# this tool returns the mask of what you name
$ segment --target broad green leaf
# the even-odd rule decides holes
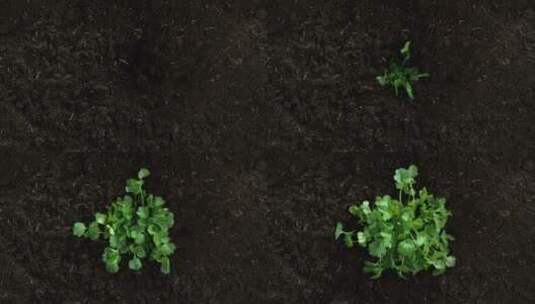
[[[150,235],[155,235],[161,232],[160,231],[160,230],[157,225],[151,224],[147,226],[149,227],[148,228],[147,230]]]
[[[142,264],[141,260],[137,257],[133,257],[129,262],[128,264],[130,269],[136,271],[140,270],[142,268]]]
[[[375,257],[382,257],[386,254],[386,250],[385,243],[380,239],[376,240],[375,240],[369,244],[369,254]]]
[[[107,265],[111,265],[115,264],[117,265],[119,264],[121,260],[121,256],[118,250],[108,247],[104,249],[103,260]]]
[[[419,247],[423,246],[426,242],[427,241],[427,237],[426,236],[422,234],[418,234],[417,239],[416,237],[415,245]]]
[[[147,206],[151,208],[154,208],[154,195],[150,194],[144,198],[145,204]]]
[[[108,233],[110,236],[115,235],[115,230],[112,225],[106,225],[106,230],[107,228]]]
[[[137,211],[137,216],[138,214],[139,218],[144,219],[148,218],[150,216],[150,212],[148,207],[139,207]]]
[[[127,220],[131,220],[133,217],[134,212],[134,208],[132,203],[126,201],[122,201],[119,205],[120,211],[122,216],[126,218]]]
[[[357,234],[357,238],[358,242],[361,246],[365,246],[367,242],[367,238],[365,233],[363,232],[358,232]]]
[[[134,239],[141,233],[143,232],[139,232],[136,228],[139,226],[134,226],[132,227],[131,227],[127,234],[129,237]]]
[[[400,242],[398,246],[398,251],[401,255],[405,256],[409,256],[413,254],[416,248],[414,242],[411,240],[405,240],[401,242]]]
[[[131,250],[133,254],[140,258],[142,258],[146,257],[146,252],[143,246],[137,245],[131,245]]]
[[[358,216],[360,213],[360,208],[358,206],[354,205],[353,205],[348,208],[348,212],[354,216]]]
[[[371,212],[371,210],[369,206],[369,201],[363,201],[361,205],[361,206],[360,210],[361,209],[363,214],[366,216],[370,214]]]
[[[117,273],[119,269],[119,264],[117,263],[105,263],[106,269],[108,272],[113,273]]]
[[[162,255],[166,256],[170,255],[174,252],[176,248],[174,244],[167,242],[160,246],[159,249]]]
[[[413,221],[413,225],[414,229],[418,230],[422,228],[424,225],[424,223],[422,219],[421,218],[417,218]]]
[[[95,219],[98,224],[104,225],[106,222],[106,215],[102,213],[96,213],[95,215]]]
[[[78,237],[82,237],[85,233],[87,228],[86,227],[84,223],[78,222],[73,225],[73,234]]]
[[[456,258],[452,256],[448,256],[446,259],[445,263],[447,267],[451,267],[455,266],[456,262]]]
[[[122,247],[124,243],[124,238],[123,236],[118,234],[115,234],[110,236],[109,243],[112,248],[114,248],[118,249]]]
[[[155,261],[159,263],[161,263],[161,261],[163,257],[161,253],[158,248],[157,246],[156,248],[154,248],[150,254],[150,258]]]
[[[402,190],[402,189],[406,190],[407,188],[415,183],[415,178],[418,174],[418,171],[416,166],[412,165],[407,169],[401,168],[396,170],[395,172],[394,179],[396,182],[396,187],[398,190]]]
[[[440,259],[434,259],[431,263],[435,268],[437,270],[441,271],[445,269],[446,268],[446,264],[444,260]]]
[[[153,242],[156,246],[160,246],[161,244],[169,242],[169,239],[167,235],[167,230],[163,230],[156,233],[153,236]]]
[[[133,200],[131,196],[127,195],[126,194],[123,198],[123,202],[127,203],[128,204],[133,204]]]
[[[142,190],[143,182],[142,180],[130,179],[128,179],[127,182],[125,189],[126,192],[135,194],[136,195],[140,194]]]
[[[86,232],[86,236],[92,240],[96,240],[98,239],[101,232],[97,222],[95,221],[90,224],[89,227]]]
[[[391,197],[387,195],[377,199],[376,204],[381,213],[383,220],[387,221],[391,219],[392,215],[389,209],[391,201]]]
[[[383,76],[377,76],[376,79],[381,86],[385,86],[387,84],[386,75],[386,74]]]
[[[401,220],[405,222],[412,222],[413,216],[411,212],[410,211],[406,211],[404,212],[403,212],[401,216]]]
[[[389,205],[390,205],[391,197],[387,195],[386,195],[382,197],[378,197],[376,201],[376,206],[381,209],[388,209]]]
[[[145,243],[146,237],[144,233],[138,233],[134,239],[134,242],[139,245]]]
[[[140,169],[138,173],[138,177],[139,179],[143,179],[149,176],[150,175],[150,171],[148,169],[144,168],[143,168],[141,169]]]
[[[154,199],[154,206],[156,207],[160,207],[164,205],[165,203],[165,202],[162,197],[156,196]]]
[[[166,229],[173,226],[174,223],[173,214],[168,212],[159,213],[159,214],[153,218],[153,222],[159,226],[163,229]]]

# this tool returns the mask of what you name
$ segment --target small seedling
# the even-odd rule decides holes
[[[418,191],[414,189],[415,179],[418,173],[416,166],[412,165],[407,169],[396,169],[394,177],[396,187],[399,191],[398,200],[387,195],[376,198],[375,205],[371,207],[369,201],[364,201],[360,206],[354,205],[349,208],[349,213],[356,217],[363,226],[361,231],[345,231],[342,223],[337,223],[335,231],[335,239],[342,238],[347,247],[352,247],[357,244],[368,249],[369,254],[374,257],[374,261],[366,261],[364,271],[372,274],[373,279],[379,278],[385,269],[392,269],[403,279],[407,273],[414,274],[432,268],[434,276],[444,273],[446,269],[455,265],[455,258],[449,254],[449,241],[454,239],[444,229],[448,218],[451,214],[446,208],[444,198],[436,198],[424,188]]]
[[[392,60],[388,70],[386,70],[382,76],[377,76],[376,79],[381,86],[390,86],[394,88],[396,96],[398,96],[400,88],[404,88],[408,96],[412,99],[414,99],[413,84],[421,78],[429,77],[429,73],[421,73],[416,67],[408,67],[408,63],[411,57],[410,50],[410,41],[407,41],[401,51],[402,61]]]
[[[118,272],[123,255],[127,255],[129,259],[128,265],[131,270],[138,271],[142,268],[142,260],[147,257],[160,264],[161,272],[168,274],[170,270],[170,261],[169,257],[175,250],[175,245],[171,242],[168,231],[174,225],[174,214],[164,207],[165,201],[159,196],[148,195],[143,188],[144,180],[151,173],[146,169],[140,169],[137,178],[128,179],[125,187],[126,195],[118,198],[111,204],[106,213],[95,213],[95,220],[86,226],[84,223],[78,222],[73,225],[73,234],[78,237],[83,237],[93,240],[97,240],[101,237],[108,241],[108,247],[104,249],[102,258],[107,270],[112,273]]]

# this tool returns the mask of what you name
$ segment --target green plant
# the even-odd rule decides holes
[[[79,221],[73,225],[73,234],[78,237],[84,237],[97,241],[101,236],[108,241],[108,247],[104,249],[102,259],[105,264],[107,271],[114,273],[118,272],[123,255],[130,255],[128,267],[136,272],[142,268],[142,259],[148,258],[159,263],[161,272],[168,274],[170,270],[170,261],[169,257],[175,250],[175,245],[171,242],[168,231],[174,225],[174,214],[164,207],[165,202],[162,197],[149,195],[143,190],[144,180],[151,173],[146,169],[140,169],[137,178],[128,179],[125,187],[126,195],[118,198],[108,208],[106,213],[95,213],[95,220],[87,226]]]
[[[337,223],[335,231],[335,239],[342,237],[347,247],[353,247],[355,243],[367,248],[369,253],[376,260],[365,262],[364,271],[372,274],[373,279],[379,278],[385,269],[393,269],[400,277],[404,278],[406,273],[415,274],[423,270],[434,269],[433,274],[438,275],[443,273],[447,268],[455,266],[455,258],[449,255],[449,249],[448,242],[454,238],[446,233],[444,229],[448,218],[451,214],[446,208],[444,198],[436,198],[424,188],[418,191],[414,189],[415,178],[418,174],[417,167],[412,165],[407,169],[396,169],[394,177],[396,187],[399,191],[398,199],[387,196],[377,197],[373,207],[368,201],[361,202],[360,206],[354,205],[349,208],[349,213],[356,217],[363,226],[361,231],[344,231],[343,223]]]
[[[412,99],[414,99],[413,87],[412,83],[417,81],[422,78],[431,76],[427,73],[420,73],[418,69],[414,67],[408,67],[408,63],[411,57],[410,50],[410,41],[407,41],[400,52],[403,59],[400,63],[398,60],[392,60],[388,70],[386,70],[382,76],[377,76],[376,79],[381,86],[390,86],[394,88],[396,96],[399,94],[399,89],[404,88],[408,96]]]

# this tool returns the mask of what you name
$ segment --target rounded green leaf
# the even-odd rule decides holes
[[[416,247],[413,241],[411,240],[405,240],[401,242],[400,242],[398,246],[398,251],[401,255],[405,256],[409,256],[413,254],[416,248]]]
[[[168,228],[173,226],[174,222],[174,219],[173,214],[172,214],[168,212],[164,212],[166,213],[161,213],[157,216],[154,216],[152,220],[153,220],[153,222],[163,229],[168,229]]]
[[[133,200],[131,196],[127,195],[126,194],[123,198],[123,201],[126,203],[128,203],[132,204],[133,202]]]
[[[142,268],[142,264],[141,260],[137,257],[135,257],[131,259],[128,264],[130,269],[136,271],[140,270]]]
[[[176,248],[174,244],[172,243],[165,243],[159,247],[161,254],[166,256],[170,255],[174,252]]]
[[[148,169],[144,168],[143,168],[141,169],[140,169],[138,173],[138,177],[139,179],[143,179],[149,176],[150,175],[150,171]]]
[[[160,231],[160,230],[157,225],[151,224],[149,225],[147,230],[150,235],[155,235],[159,233]]]
[[[144,219],[148,218],[150,214],[149,208],[147,207],[139,207],[137,211],[137,216],[138,214],[139,218]]]
[[[116,273],[119,269],[119,264],[121,260],[121,257],[118,250],[113,248],[107,247],[104,251],[102,258],[106,266],[106,270],[112,273]]]
[[[366,234],[362,232],[358,232],[357,234],[357,238],[358,242],[361,246],[364,246],[367,242]]]
[[[455,266],[456,262],[456,258],[452,256],[448,256],[446,259],[446,265],[447,267],[451,267]]]
[[[348,211],[351,215],[356,216],[358,215],[360,210],[358,206],[354,205],[353,205],[348,208]]]
[[[105,263],[106,269],[108,272],[113,273],[117,273],[119,269],[119,265],[116,263]]]
[[[99,224],[104,225],[106,222],[106,215],[101,213],[96,213],[95,216],[95,221]]]
[[[418,234],[418,235],[415,242],[416,246],[420,247],[424,245],[426,243],[427,239],[427,237],[423,234]]]
[[[155,207],[159,207],[164,205],[165,203],[165,202],[162,197],[156,196],[154,199],[153,203]]]
[[[363,214],[366,216],[370,214],[371,214],[371,210],[369,206],[369,201],[363,201],[360,208],[361,209]]]
[[[143,244],[144,243],[146,238],[144,233],[138,233],[134,239],[134,242],[139,245]]]
[[[137,245],[133,245],[131,248],[132,253],[136,255],[137,257],[142,258],[146,257],[146,252],[143,246]]]
[[[136,194],[136,195],[141,193],[142,189],[143,181],[141,180],[132,179],[128,179],[127,182],[125,189],[126,192]]]
[[[82,237],[87,229],[84,223],[78,222],[73,225],[73,234],[78,237]]]
[[[97,222],[92,222],[89,226],[86,233],[87,237],[91,239],[92,240],[96,240],[98,239],[101,232]]]
[[[378,239],[370,243],[368,248],[369,250],[370,255],[374,256],[375,257],[383,257],[386,253],[386,248],[385,244],[382,240]]]

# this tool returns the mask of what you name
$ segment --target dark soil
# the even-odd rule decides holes
[[[535,303],[535,44],[535,3],[531,0],[421,0],[415,1],[349,0],[300,0],[80,1],[9,1],[0,6],[0,303],[318,303],[335,304],[376,303]],[[453,214],[447,230],[457,238],[451,248],[459,264],[439,278],[423,273],[403,281],[391,274],[373,281],[361,269],[367,255],[363,248],[347,249],[332,239],[336,221],[352,222],[345,209],[352,203],[393,192],[393,170],[414,163],[421,169],[420,183],[446,199]],[[72,222],[89,219],[123,191],[124,181],[145,165],[152,171],[147,190],[165,197],[177,220],[171,235],[179,247],[172,260],[173,270],[169,276],[161,275],[157,266],[148,264],[138,275],[125,269],[115,275],[106,272],[100,259],[105,243],[80,240],[70,235]],[[416,84],[414,102],[376,85],[375,78],[407,38],[413,42],[414,64],[433,76]]]

